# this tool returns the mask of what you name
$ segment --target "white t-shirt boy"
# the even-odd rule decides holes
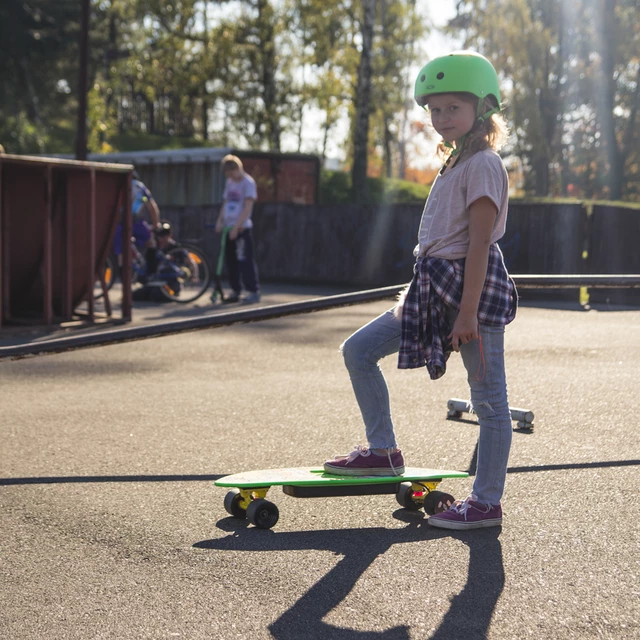
[[[257,189],[255,181],[251,176],[245,173],[241,181],[237,182],[230,178],[227,178],[223,195],[224,203],[223,223],[225,227],[230,227],[234,226],[240,217],[244,207],[245,198],[257,199]],[[251,213],[243,225],[243,229],[251,228],[253,225],[251,218]]]

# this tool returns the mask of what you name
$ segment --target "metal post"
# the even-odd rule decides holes
[[[11,316],[10,303],[10,255],[9,251],[10,223],[10,208],[6,200],[3,201],[2,216],[0,220],[2,240],[2,262],[0,265],[2,269],[1,277],[2,281],[2,310],[3,320],[9,320]]]
[[[91,168],[89,173],[90,181],[90,192],[89,196],[90,200],[89,217],[89,241],[88,245],[89,251],[89,255],[88,260],[89,264],[88,275],[89,279],[88,300],[88,311],[89,319],[93,322],[95,309],[94,288],[96,277],[96,243],[95,239],[96,221],[96,177],[95,168]]]
[[[122,320],[131,321],[132,317],[131,267],[132,256],[131,247],[132,225],[132,212],[131,208],[132,188],[132,174],[129,173],[124,176],[123,185],[124,192],[122,200],[123,205],[122,226],[122,263],[121,268],[122,290]]]
[[[72,248],[72,218],[71,199],[69,196],[69,185],[70,173],[65,171],[64,176],[65,181],[64,186],[64,228],[63,233],[64,253],[64,261],[63,282],[64,286],[63,309],[63,314],[65,318],[71,318],[73,313],[72,290],[73,257]]]
[[[3,281],[4,265],[3,263],[4,257],[3,246],[4,236],[3,201],[3,188],[2,183],[3,165],[0,152],[0,329],[2,328],[4,312],[3,297]]]
[[[42,270],[43,292],[43,318],[46,325],[51,325],[53,321],[52,296],[52,228],[53,209],[52,186],[52,166],[48,165],[45,171],[45,207],[44,240]]]

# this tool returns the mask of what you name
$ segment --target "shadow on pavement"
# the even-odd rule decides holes
[[[227,518],[218,522],[218,528],[234,532],[225,538],[203,541],[193,545],[200,549],[256,552],[263,551],[318,550],[330,551],[343,556],[336,566],[313,586],[295,604],[270,626],[271,635],[278,640],[297,640],[301,638],[343,640],[409,640],[409,626],[400,626],[380,632],[366,632],[333,626],[322,619],[345,599],[368,568],[394,544],[426,541],[449,537],[459,540],[469,547],[470,553],[467,583],[462,591],[452,599],[450,607],[432,638],[440,640],[472,640],[486,637],[492,615],[505,583],[501,544],[498,539],[502,528],[468,532],[448,532],[428,527],[424,514],[410,513],[399,510],[394,513],[394,517],[407,523],[404,529],[376,528],[277,533],[248,527],[246,522]],[[428,591],[429,583],[425,581],[424,592]],[[433,573],[438,571],[437,566],[432,566]]]
[[[229,474],[207,475],[190,474],[192,475],[141,475],[119,476],[73,476],[51,477],[0,478],[0,486],[19,485],[48,484],[85,483],[109,483],[132,482],[174,482],[197,481],[215,481]]]
[[[185,474],[163,475],[136,475],[114,476],[69,476],[0,478],[0,486],[44,484],[93,483],[146,482],[174,482],[197,481],[215,481],[230,474],[224,473],[222,474]],[[542,465],[534,466],[508,467],[507,473],[515,473],[580,469],[635,466],[640,466],[640,459],[625,460]],[[468,472],[471,477],[476,474],[477,450],[472,459]]]
[[[507,474],[536,472],[545,471],[553,471],[600,468],[634,466],[640,465],[640,459],[600,461],[557,464],[537,465],[510,467],[507,468]],[[476,445],[467,472],[471,476],[475,476],[477,469],[477,464],[478,446]]]

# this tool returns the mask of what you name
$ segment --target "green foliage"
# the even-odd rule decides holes
[[[324,158],[342,117],[350,118],[351,128],[342,146],[349,164],[367,162],[386,176],[402,176],[413,152],[410,121],[412,73],[425,62],[417,45],[429,30],[429,20],[417,12],[428,3],[398,0],[377,0],[371,52],[371,97],[368,105],[356,104],[363,39],[363,0],[138,0],[91,0],[88,118],[88,140],[91,151],[209,145],[278,150],[284,139],[297,141],[298,150],[314,150]],[[526,193],[640,201],[640,14],[637,0],[577,0],[573,3],[550,0],[460,0],[448,30],[491,59],[501,74],[513,140],[506,152],[520,159]],[[11,153],[73,152],[76,127],[80,14],[80,0],[1,0],[0,9],[0,141]],[[361,152],[354,154],[356,113],[360,115],[357,139]],[[411,189],[403,187],[392,197],[409,198]],[[374,183],[372,198],[385,198]]]
[[[525,172],[525,191],[538,195],[575,193],[588,198],[639,198],[638,179],[640,124],[640,61],[637,35],[640,31],[640,13],[637,9],[637,0],[577,0],[571,3],[552,0],[467,0],[457,4],[458,15],[449,23],[449,32],[465,36],[465,46],[478,49],[492,60],[505,80],[509,116],[516,137],[512,152],[523,160]]]
[[[377,153],[383,160],[384,173],[388,178],[395,174],[404,177],[404,147],[408,140],[409,132],[408,111],[414,105],[411,98],[414,80],[412,67],[420,57],[420,51],[416,43],[420,42],[430,30],[428,20],[419,14],[415,3],[400,2],[393,0],[381,0],[378,4],[378,27],[376,35],[376,54],[373,60],[374,74],[373,105],[371,123],[371,137]]]
[[[45,150],[49,125],[65,108],[67,96],[61,89],[60,81],[68,77],[73,67],[77,70],[74,60],[77,56],[77,39],[79,12],[79,3],[74,0],[60,0],[53,3],[46,0],[33,0],[27,3],[20,0],[1,0],[0,5],[0,119],[0,141],[9,153],[39,153]]]
[[[45,145],[45,133],[41,127],[34,123],[27,117],[26,112],[22,111],[16,115],[10,115],[2,117],[2,123],[0,126],[0,142],[7,153],[20,154],[37,154],[43,152]]]
[[[430,191],[430,185],[424,185],[399,179],[377,178],[368,178],[368,183],[370,202],[374,204],[393,203],[424,203]],[[347,204],[352,202],[351,181],[351,174],[343,171],[329,171],[323,170],[321,174],[320,191],[320,204]]]
[[[204,140],[191,137],[184,137],[172,135],[150,134],[146,134],[134,131],[115,135],[112,139],[112,145],[114,150],[124,152],[128,151],[149,150],[166,150],[186,148],[196,148],[211,145]]]

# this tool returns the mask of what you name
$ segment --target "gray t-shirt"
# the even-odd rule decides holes
[[[246,198],[257,199],[257,190],[255,180],[249,175],[245,173],[241,181],[237,182],[229,178],[226,181],[223,197],[225,204],[223,222],[224,226],[234,226],[239,218],[244,207],[244,202]],[[252,228],[251,213],[244,223],[243,228]]]
[[[443,175],[438,175],[433,184],[423,212],[418,235],[419,243],[414,252],[418,257],[431,256],[451,260],[466,257],[469,243],[469,206],[481,197],[488,197],[498,209],[491,238],[493,244],[505,234],[508,200],[508,173],[499,155],[490,148],[476,153]]]

